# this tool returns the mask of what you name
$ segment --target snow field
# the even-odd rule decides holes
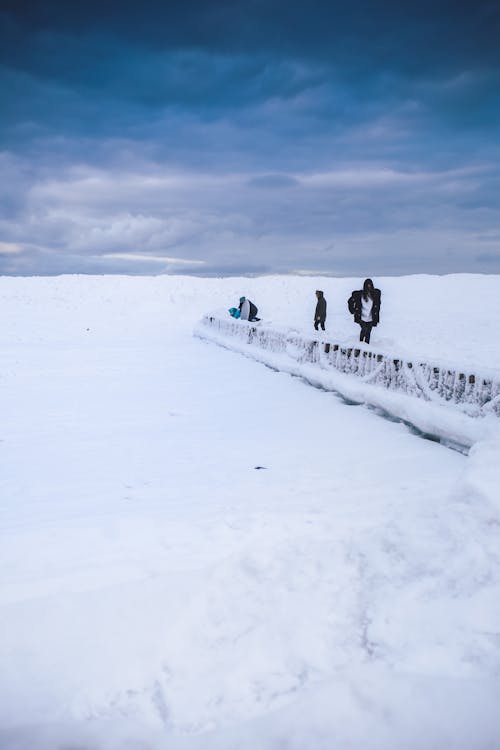
[[[319,280],[292,279],[214,280],[62,277],[53,279],[1,279],[2,337],[0,372],[1,401],[0,747],[12,750],[78,747],[93,750],[188,748],[438,748],[495,748],[500,740],[497,707],[500,696],[500,509],[495,489],[498,459],[494,439],[472,448],[470,458],[414,436],[404,427],[258,363],[193,338],[192,327],[218,296],[235,299],[243,284],[261,288],[262,299],[294,299],[306,282],[314,289]],[[477,342],[477,362],[486,362],[490,339]]]

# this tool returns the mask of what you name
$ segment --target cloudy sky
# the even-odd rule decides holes
[[[0,274],[109,273],[185,273],[198,275],[289,272],[367,275],[474,271],[500,274],[500,1],[434,0],[376,2],[325,0],[98,0],[0,0]]]

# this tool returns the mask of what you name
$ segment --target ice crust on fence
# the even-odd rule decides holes
[[[500,373],[497,378],[465,368],[445,366],[418,358],[413,360],[375,351],[365,346],[346,346],[320,338],[309,338],[297,332],[279,330],[267,325],[255,325],[240,321],[228,320],[216,314],[207,314],[202,319],[195,333],[202,338],[216,340],[222,337],[229,347],[232,340],[249,345],[249,349],[258,349],[283,356],[301,365],[314,366],[321,370],[334,371],[360,379],[364,383],[418,398],[435,404],[454,405],[464,414],[470,417],[500,416]]]

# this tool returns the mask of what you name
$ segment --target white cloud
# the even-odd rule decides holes
[[[0,255],[15,255],[23,252],[23,248],[20,244],[9,242],[0,242]]]
[[[185,259],[166,256],[156,256],[144,254],[124,253],[106,253],[98,257],[105,259],[114,260],[112,259],[143,262],[151,262],[163,264],[166,263],[181,266],[201,266],[205,264],[205,261],[199,260]]]
[[[214,174],[207,170],[161,170],[156,163],[131,163],[129,170],[84,166],[50,170],[48,180],[41,169],[28,190],[22,181],[17,197],[18,212],[0,220],[4,272],[25,271],[32,256],[36,273],[41,265],[48,269],[103,269],[114,273],[120,266],[130,273],[183,271],[194,273],[237,267],[241,271],[254,268],[283,272],[299,269],[350,273],[369,265],[379,274],[415,271],[478,270],[479,251],[470,238],[480,232],[499,232],[497,205],[484,203],[485,195],[491,202],[496,194],[484,186],[496,176],[491,166],[483,163],[439,170],[405,170],[390,163],[343,160],[333,169],[273,173],[248,170]]]

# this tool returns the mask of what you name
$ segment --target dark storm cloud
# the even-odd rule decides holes
[[[175,49],[196,48],[223,54],[266,52],[273,51],[287,57],[319,58],[336,61],[344,59],[352,68],[352,58],[361,59],[354,71],[362,69],[367,58],[384,68],[392,58],[398,67],[411,71],[440,68],[449,73],[461,62],[468,68],[479,63],[490,66],[498,61],[498,26],[500,12],[497,1],[442,0],[438,3],[427,0],[411,4],[393,0],[382,2],[363,0],[353,3],[312,0],[308,4],[279,0],[209,0],[158,0],[139,3],[135,0],[105,1],[88,0],[84,3],[70,3],[59,0],[14,0],[1,3],[8,24],[10,56],[30,60],[24,48],[20,50],[12,32],[16,26],[23,27],[29,36],[54,31],[75,36],[83,34],[109,36],[154,49]]]
[[[493,270],[498,247],[500,90],[499,9],[497,2],[386,3],[278,2],[259,0],[240,2],[43,2],[0,2],[0,80],[1,102],[0,273],[108,272],[168,272],[213,273],[312,270],[340,273],[361,271],[370,262],[377,272]]]
[[[346,4],[327,2],[298,3],[288,2],[136,2],[110,3],[24,2],[2,3],[1,60],[6,69],[82,95],[147,107],[182,106],[208,116],[217,108],[237,109],[243,104],[273,97],[289,98],[314,86],[332,84],[333,91],[341,89],[341,101],[348,91],[355,105],[366,97],[403,100],[417,93],[424,95],[427,81],[458,79],[456,88],[430,90],[430,101],[443,100],[444,107],[464,114],[464,92],[470,104],[482,106],[498,83],[498,78],[483,76],[478,86],[475,75],[498,70],[500,11],[496,2],[469,3],[451,2],[410,4],[398,2],[362,2]],[[323,96],[320,101],[326,118],[339,112],[331,97]]]

